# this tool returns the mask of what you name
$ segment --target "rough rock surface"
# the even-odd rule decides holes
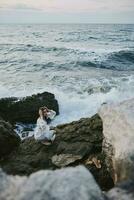
[[[51,109],[55,110],[58,115],[59,113],[59,108],[58,103],[53,94],[46,92],[40,94],[34,95],[27,97],[21,99],[12,97],[10,98],[6,98],[0,99],[0,115],[3,119],[12,123],[20,122],[25,123],[35,123],[37,119],[38,111],[39,107],[44,106],[46,106]]]
[[[75,166],[81,164],[85,165],[93,174],[95,178],[101,187],[106,190],[113,187],[113,182],[108,172],[104,161],[105,159],[101,153],[102,149],[102,143],[103,139],[102,130],[102,123],[101,119],[97,114],[91,118],[84,118],[69,124],[60,125],[55,128],[56,132],[56,139],[51,146],[46,146],[42,144],[35,141],[34,138],[30,138],[23,141],[17,149],[13,152],[4,160],[0,162],[1,167],[8,173],[11,174],[28,175],[41,169],[54,169],[59,168],[56,166],[62,167],[63,161],[63,153],[64,155],[64,166],[70,166],[68,165]],[[101,167],[99,170],[93,163],[89,162],[94,156],[101,161]]]
[[[103,148],[107,156],[107,163],[111,163],[110,166],[114,166],[113,167],[112,171],[110,168],[111,174],[116,182],[117,182],[128,179],[128,178],[133,176],[134,166],[134,99],[132,99],[123,102],[117,105],[103,105],[100,111],[100,115],[103,121],[103,133],[105,138]]]
[[[134,180],[129,180],[127,181],[122,183],[118,185],[114,188],[110,190],[107,194],[107,196],[106,194],[108,200],[133,200],[134,198]]]
[[[72,163],[74,163],[74,162],[82,159],[82,156],[80,155],[66,154],[62,154],[58,155],[54,155],[51,160],[52,160],[52,163],[58,167],[64,167]]]
[[[1,159],[6,155],[10,153],[14,148],[18,146],[20,142],[20,138],[19,137],[14,131],[11,125],[12,124],[8,124],[10,123],[3,121],[5,120],[0,119],[0,159]]]
[[[3,200],[30,200],[28,199],[37,200],[72,200],[103,200],[103,197],[101,191],[95,181],[91,174],[84,168],[84,167],[81,166],[74,168],[69,168],[53,171],[40,171],[33,174],[29,177],[9,176],[4,173],[0,170],[0,199]]]

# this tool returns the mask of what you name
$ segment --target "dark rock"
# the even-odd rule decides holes
[[[103,137],[102,132],[102,123],[101,119],[97,114],[91,118],[84,118],[69,124],[60,125],[55,128],[56,132],[56,139],[51,146],[46,146],[42,144],[37,142],[32,138],[25,139],[20,145],[17,150],[10,154],[11,155],[0,163],[2,167],[7,173],[11,174],[28,175],[41,169],[56,169],[61,166],[63,168],[63,154],[64,156],[64,167],[69,166],[76,166],[82,164],[86,166],[93,174],[96,179],[102,187],[104,189],[108,189],[113,186],[113,182],[110,182],[111,180],[106,168],[105,164],[105,160],[101,154]],[[95,156],[97,159],[98,155],[101,162],[101,168],[97,170],[94,164],[89,164],[85,161]],[[58,167],[57,165],[58,162]]]
[[[0,159],[1,159],[6,155],[10,153],[14,148],[18,146],[20,142],[20,138],[19,137],[14,131],[11,125],[12,124],[8,124],[10,123],[3,121],[5,120],[0,119]]]
[[[58,103],[53,94],[47,92],[43,92],[45,93],[29,96],[31,97],[20,98],[22,99],[12,97],[10,98],[4,98],[0,99],[0,115],[3,119],[12,123],[20,122],[25,123],[35,123],[37,119],[39,106],[40,107],[42,106],[46,106],[51,109],[55,110],[58,115],[59,113],[59,108]]]
[[[104,156],[103,152],[102,152],[98,154],[94,154],[90,156],[89,155],[89,159],[90,161],[92,157],[96,157],[97,159],[101,161],[101,169],[97,168],[92,162],[92,164],[88,164],[87,160],[85,163],[85,165],[89,171],[93,174],[95,179],[100,186],[103,191],[107,191],[113,187],[114,187],[114,183],[110,173],[109,172],[107,168],[107,166],[105,162],[105,154]]]

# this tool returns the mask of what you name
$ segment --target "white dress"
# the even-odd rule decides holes
[[[48,124],[47,123],[43,118],[39,117],[37,120],[37,125],[34,132],[34,138],[39,141],[43,140],[47,139],[45,140],[49,140],[53,141],[55,138],[54,130],[50,130],[50,128]],[[56,113],[55,111],[51,111],[48,113],[48,117],[51,119],[53,119],[55,117]]]

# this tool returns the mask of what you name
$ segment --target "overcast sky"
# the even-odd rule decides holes
[[[0,23],[134,23],[134,0],[0,0]]]

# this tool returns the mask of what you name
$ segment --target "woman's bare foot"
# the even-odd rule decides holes
[[[52,144],[53,143],[56,137],[55,133],[51,139]]]
[[[49,145],[51,145],[51,142],[47,141],[42,141],[41,143],[48,146]]]

